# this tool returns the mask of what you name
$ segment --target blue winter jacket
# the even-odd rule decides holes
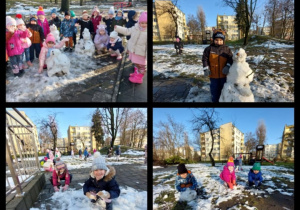
[[[189,189],[196,190],[197,186],[197,181],[196,179],[191,172],[191,171],[188,170],[187,177],[185,179],[181,178],[181,177],[178,173],[176,177],[175,186],[176,190],[179,190],[177,191],[182,192],[186,190],[186,187],[183,187],[183,188],[179,185],[184,184],[190,184],[191,182],[192,186],[188,188],[191,188]]]
[[[78,20],[78,18],[73,19],[75,18],[71,19],[74,23],[74,26],[75,24]],[[78,30],[77,31],[77,27],[74,27],[74,33],[77,34]]]
[[[124,50],[124,47],[122,45],[122,40],[123,39],[119,38],[118,39],[114,46],[112,47],[110,42],[109,44],[108,42],[107,48],[109,51],[109,48],[112,48],[112,50],[116,51],[116,50],[120,49],[119,50],[121,54]]]
[[[84,156],[88,156],[88,151],[86,150],[84,150]]]
[[[107,31],[108,33],[109,36],[111,34],[109,33],[115,29],[111,28],[111,25],[114,18],[110,19],[109,18],[107,19],[106,20],[104,16],[103,20],[105,23],[107,27],[106,28]]]
[[[75,22],[71,19],[70,20],[64,19],[61,24],[60,30],[60,34],[63,34],[64,37],[73,37],[73,35],[75,28],[74,30],[75,26]]]
[[[254,173],[252,169],[251,168],[248,174],[248,181],[251,182],[259,181],[262,182],[263,180],[262,174],[260,170],[258,174],[256,174]]]
[[[134,10],[130,10],[128,13],[128,21],[125,26],[126,28],[130,28],[134,26],[138,21],[135,21],[132,19],[133,17],[136,13]],[[131,36],[129,35],[130,36],[126,36],[127,40],[129,40]]]
[[[121,149],[119,147],[116,151],[116,155],[121,155]]]

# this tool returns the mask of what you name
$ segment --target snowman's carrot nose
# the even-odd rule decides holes
[[[235,54],[238,56],[239,56],[239,53]]]

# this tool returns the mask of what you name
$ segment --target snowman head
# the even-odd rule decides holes
[[[61,53],[62,52],[58,49],[52,49],[50,55],[52,57],[56,57],[60,55]]]
[[[247,55],[244,49],[240,48],[238,51],[237,49],[233,55],[233,60],[237,62],[245,62],[246,60]]]
[[[56,31],[57,29],[56,24],[55,26],[54,24],[50,26],[50,31]]]
[[[89,30],[86,28],[85,28],[82,34],[84,40],[88,40],[91,39]]]

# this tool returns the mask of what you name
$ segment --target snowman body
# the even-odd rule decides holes
[[[50,53],[50,57],[46,59],[47,69],[48,69],[47,72],[49,77],[56,76],[62,76],[68,74],[69,74],[70,65],[70,61],[68,57],[59,50],[57,49],[53,49]]]
[[[95,46],[91,38],[91,36],[89,31],[86,27],[82,33],[83,39],[80,39],[78,45],[75,46],[75,51],[77,54],[91,56],[94,54],[95,50]]]
[[[59,43],[60,39],[59,35],[59,31],[57,29],[56,24],[55,26],[54,24],[50,26],[50,33],[54,36],[56,43]]]

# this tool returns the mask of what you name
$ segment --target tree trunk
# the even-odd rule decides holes
[[[68,0],[62,0],[61,3],[61,7],[60,11],[62,12],[69,11],[69,9],[70,1]]]
[[[248,36],[250,27],[248,26],[246,26],[245,36],[244,40],[244,44],[242,45],[246,46],[248,43]]]
[[[55,4],[58,4],[58,0],[55,0]],[[52,0],[51,1],[52,3]]]
[[[210,131],[212,139],[212,147],[209,153],[210,161],[211,159],[212,166],[215,166],[215,162],[213,157],[212,154],[214,143],[214,138],[213,133],[211,128]]]
[[[83,6],[83,0],[80,0],[80,6]]]

